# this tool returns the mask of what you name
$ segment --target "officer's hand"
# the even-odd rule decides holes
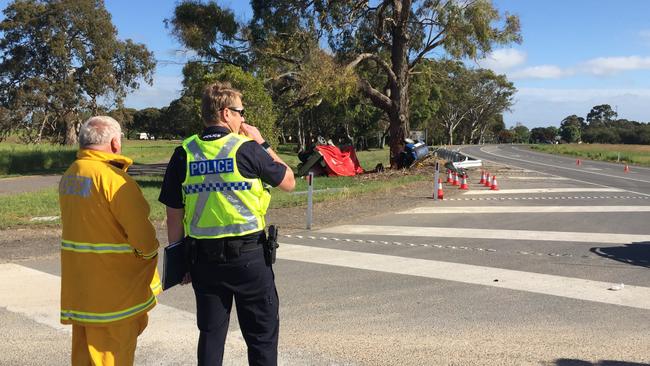
[[[241,132],[246,136],[257,142],[258,144],[262,144],[265,141],[258,129],[255,127],[246,123],[242,123],[241,126]]]
[[[190,283],[191,283],[191,276],[189,272],[187,272],[184,277],[180,284],[182,285],[186,285]]]

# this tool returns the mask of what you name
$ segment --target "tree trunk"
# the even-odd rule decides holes
[[[38,135],[35,142],[38,144],[39,143],[41,143],[43,134],[45,127],[46,123],[47,124],[49,116],[48,113],[45,113],[44,117],[39,130]]]
[[[390,164],[392,168],[401,168],[402,163],[400,157],[405,148],[404,138],[409,135],[409,100],[408,96],[409,86],[409,70],[408,47],[410,34],[409,28],[412,0],[394,0],[391,30],[392,42],[390,49],[390,65],[382,59],[379,55],[367,53],[361,54],[347,66],[353,68],[360,62],[369,59],[373,60],[386,72],[388,89],[380,91],[376,89],[366,80],[362,78],[358,80],[361,91],[371,100],[374,106],[384,111],[388,117],[389,125]]]
[[[349,143],[351,146],[355,146],[355,137],[351,136],[348,122],[346,122],[343,124],[346,137],[348,139]]]
[[[384,150],[386,138],[388,135],[390,130],[388,127],[383,134],[381,136],[379,142],[379,147]]]
[[[307,149],[305,138],[304,131],[302,123],[302,119],[299,115],[298,118],[298,129],[297,133],[298,143],[299,146],[298,151],[306,151],[306,147]]]
[[[64,145],[74,145],[78,143],[78,136],[79,122],[74,119],[70,118],[66,118],[65,123],[65,128],[66,132],[64,141]]]
[[[409,100],[408,96],[409,86],[408,39],[409,39],[408,23],[411,9],[411,0],[395,1],[395,11],[396,23],[393,27],[392,33],[393,41],[391,52],[391,57],[392,69],[396,77],[396,83],[391,85],[390,91],[391,105],[391,112],[389,113],[390,133],[390,162],[391,168],[402,168],[402,163],[399,158],[405,147],[405,143],[404,139],[409,136]]]
[[[448,141],[449,145],[453,145],[453,130],[454,132],[453,124],[450,124],[448,130]]]

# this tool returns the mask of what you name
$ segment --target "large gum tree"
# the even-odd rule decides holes
[[[316,1],[315,8],[322,9],[320,16],[324,28],[328,31],[330,47],[334,50],[339,58],[349,61],[348,67],[357,68],[363,63],[369,63],[380,77],[380,83],[374,83],[368,78],[360,77],[358,83],[360,89],[375,105],[386,113],[390,122],[390,159],[392,167],[399,167],[399,156],[405,146],[404,138],[409,134],[410,105],[409,94],[411,78],[419,64],[426,58],[449,58],[459,60],[465,58],[477,58],[491,51],[494,44],[507,44],[521,41],[518,16],[506,14],[502,16],[489,0],[428,0],[424,1],[402,0],[367,1],[341,0],[337,1]]]
[[[143,45],[137,44],[130,40],[120,41],[102,0],[14,0],[3,10],[4,18],[0,24],[0,109],[11,113],[0,113],[2,133],[19,130],[28,141],[39,142],[44,138],[67,144],[76,144],[79,124],[89,115],[98,113],[103,110],[119,108],[128,92],[138,88],[142,79],[151,84],[155,61],[151,52]]]
[[[193,0],[186,0],[180,4],[170,22],[173,26],[173,33],[189,48],[194,49],[203,60],[225,63],[235,63],[256,71],[273,69],[274,79],[281,77],[291,82],[281,84],[301,90],[300,96],[319,102],[322,90],[310,87],[319,83],[305,82],[305,66],[315,55],[314,47],[323,47],[325,54],[331,55],[340,68],[340,75],[353,75],[358,90],[386,115],[389,122],[390,161],[392,167],[400,167],[400,154],[405,148],[404,138],[409,135],[410,115],[409,90],[412,78],[418,66],[425,58],[451,58],[457,60],[480,57],[491,51],[495,44],[507,44],[520,41],[518,16],[499,13],[490,0],[386,0],[382,1],[354,0],[251,0],[254,17],[249,23],[235,26],[234,14],[223,9],[213,1],[206,3]]]

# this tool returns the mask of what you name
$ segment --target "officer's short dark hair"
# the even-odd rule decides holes
[[[219,111],[225,108],[233,106],[233,104],[236,98],[242,98],[242,93],[238,90],[233,88],[229,82],[215,82],[205,87],[202,98],[202,105],[201,109],[202,119],[205,125],[210,125],[219,122]]]

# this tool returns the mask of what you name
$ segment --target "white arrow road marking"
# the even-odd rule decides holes
[[[320,233],[354,234],[361,235],[415,236],[428,237],[467,238],[515,240],[552,241],[598,243],[627,244],[635,242],[645,242],[650,239],[650,235],[615,234],[607,233],[577,232],[536,231],[528,230],[512,230],[478,229],[447,227],[426,227],[371,225],[343,225],[319,230]]]
[[[466,213],[470,214],[487,213],[598,213],[621,212],[650,212],[650,206],[478,206],[474,207],[420,207],[400,212],[397,214],[457,214]]]
[[[595,302],[650,310],[650,288],[637,286],[626,286],[620,291],[609,291],[611,283],[536,273],[456,263],[367,253],[288,244],[282,244],[277,254],[280,259],[359,269],[414,276],[509,289]]]

